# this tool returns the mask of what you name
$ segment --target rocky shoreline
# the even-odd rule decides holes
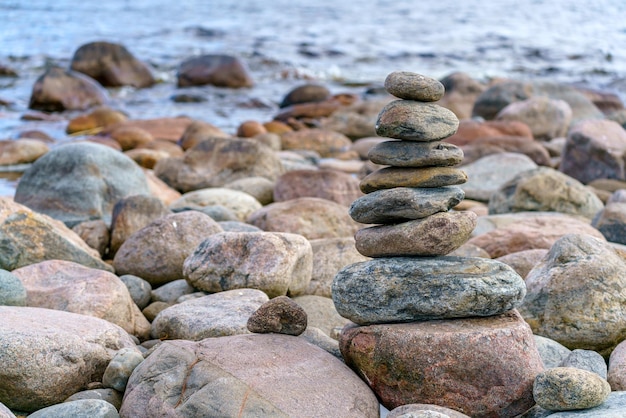
[[[625,416],[626,412],[626,246],[626,166],[626,109],[617,96],[545,81],[494,80],[487,84],[456,72],[439,81],[409,72],[392,72],[382,88],[371,87],[363,94],[330,92],[327,87],[310,81],[286,93],[272,121],[242,120],[236,132],[226,132],[206,121],[182,117],[136,120],[107,105],[107,87],[149,88],[155,81],[148,67],[120,45],[102,42],[79,47],[69,68],[49,68],[34,85],[27,118],[58,118],[71,113],[65,131],[74,139],[58,145],[43,131],[24,131],[20,138],[0,141],[0,167],[28,165],[13,195],[0,199],[0,417],[306,416],[373,417],[513,417]],[[209,54],[180,63],[178,85],[211,85],[229,89],[248,88],[255,83],[240,58]]]

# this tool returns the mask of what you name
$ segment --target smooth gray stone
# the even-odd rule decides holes
[[[465,194],[460,187],[451,186],[435,188],[415,188],[401,187],[389,189],[382,189],[363,196],[354,201],[349,210],[349,214],[355,221],[366,224],[382,224],[395,223],[424,218],[439,212],[444,212],[455,206],[463,200]]]
[[[548,416],[551,418],[622,418],[626,417],[626,392],[622,391],[617,392],[612,392],[604,403],[596,407],[584,410],[568,411],[557,412]]]
[[[550,368],[559,367],[564,360],[568,357],[571,352],[571,350],[556,341],[544,336],[534,335],[535,343],[544,364],[545,368]]]
[[[108,402],[112,404],[118,411],[121,407],[122,403],[123,393],[122,393],[110,388],[101,388],[99,389],[94,389],[86,390],[78,392],[67,398],[64,402],[70,402],[78,400],[90,399],[94,399],[103,400]],[[138,346],[137,348],[142,349],[142,346]]]
[[[19,278],[7,270],[0,269],[0,305],[11,306],[26,306],[27,296],[27,291]]]
[[[378,136],[424,142],[437,141],[450,137],[458,130],[459,120],[453,112],[439,105],[408,100],[397,100],[389,103],[381,110],[376,123],[376,132]]]
[[[149,282],[139,277],[132,275],[127,274],[120,276],[120,280],[125,284],[128,289],[132,299],[135,303],[140,309],[144,309],[150,303],[151,299],[151,295],[152,287]]]
[[[36,418],[65,418],[69,417],[76,418],[119,418],[118,412],[114,406],[107,401],[95,399],[84,399],[57,404],[41,409],[29,415],[29,417]]]
[[[117,352],[105,370],[102,380],[103,385],[107,388],[111,388],[123,393],[124,392],[129,378],[133,371],[143,360],[142,354],[133,349],[127,348],[123,348]]]
[[[445,92],[444,86],[440,81],[420,74],[406,71],[396,71],[389,74],[386,78],[384,84],[386,90],[391,94],[401,99],[414,100],[425,102],[434,102],[440,100],[443,96]]]
[[[398,167],[417,167],[440,166],[453,166],[461,163],[464,156],[462,149],[453,144],[438,141],[430,142],[420,142],[396,140],[382,142],[373,146],[368,153],[368,157],[373,163]]]
[[[360,325],[440,319],[498,315],[515,308],[522,302],[526,292],[524,281],[513,269],[502,263],[490,259],[443,256],[428,258],[404,257],[381,258],[349,265],[338,272],[332,284],[332,298],[340,315]]]
[[[606,363],[603,357],[598,352],[591,350],[579,349],[575,349],[561,362],[560,367],[572,367],[592,372],[597,374],[604,379],[607,379],[608,372]]]

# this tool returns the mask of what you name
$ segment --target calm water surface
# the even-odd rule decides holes
[[[50,65],[68,66],[74,51],[83,43],[100,40],[123,43],[133,54],[150,65],[161,83],[149,89],[139,90],[125,88],[109,90],[113,106],[124,110],[133,118],[185,115],[212,123],[231,133],[245,119],[270,120],[277,110],[277,104],[290,89],[311,79],[324,83],[334,92],[346,91],[361,92],[369,84],[380,84],[388,73],[395,70],[409,70],[440,78],[454,71],[463,71],[476,78],[507,77],[518,79],[544,78],[604,89],[626,97],[626,0],[596,0],[590,3],[571,0],[502,0],[470,2],[450,0],[422,1],[400,0],[318,1],[184,0],[176,2],[161,0],[54,1],[42,0],[14,1],[0,0],[0,61],[17,70],[20,78],[0,78],[0,99],[11,102],[10,106],[0,107],[0,139],[15,138],[20,131],[35,128],[44,130],[61,142],[68,140],[64,133],[65,123],[26,122],[19,119],[26,112],[32,86],[37,77]],[[252,89],[237,90],[203,87],[182,90],[175,87],[175,74],[178,64],[188,57],[207,53],[235,54],[246,60],[256,84]],[[203,95],[207,102],[193,104],[172,102],[171,96],[182,91]],[[15,180],[0,180],[0,195],[14,187]]]

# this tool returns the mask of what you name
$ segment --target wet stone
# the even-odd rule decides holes
[[[363,178],[360,184],[360,189],[365,193],[370,193],[377,190],[398,187],[422,187],[426,188],[439,187],[462,184],[467,181],[467,176],[462,170],[446,167],[408,168],[385,167],[370,174]]]
[[[478,258],[448,257],[429,258],[397,257],[376,259],[349,265],[340,270],[333,281],[332,295],[335,306],[340,315],[360,325],[471,317],[497,315],[513,309],[521,303],[526,292],[524,280],[510,267],[494,260]]]
[[[389,74],[386,78],[384,84],[386,90],[391,94],[401,99],[412,100],[424,102],[432,102],[440,100],[445,93],[445,89],[442,83],[435,79],[416,73],[404,71],[397,71]]]
[[[355,233],[356,248],[363,255],[370,257],[417,256],[432,256],[445,255],[455,250],[467,241],[476,225],[477,215],[473,212],[468,211],[464,212],[440,212],[425,218],[398,224],[377,226],[361,229]]]
[[[418,142],[410,141],[394,140],[392,141],[386,141],[376,144],[369,150],[368,157],[371,161],[377,164],[399,167],[419,167],[442,166],[453,166],[461,163],[464,155],[462,149],[453,144],[438,141],[428,142]]]
[[[287,296],[278,296],[261,305],[250,317],[247,323],[247,327],[250,332],[259,333],[278,333],[297,336],[303,333],[307,326],[307,315],[303,308]]]
[[[363,196],[354,201],[349,210],[350,215],[355,221],[366,224],[389,224],[424,218],[439,212],[444,212],[455,206],[463,200],[465,194],[461,188],[454,186],[435,188],[415,188],[401,187],[379,190]]]
[[[438,141],[450,137],[456,132],[460,122],[453,112],[443,107],[433,104],[407,100],[398,100],[389,103],[381,110],[376,123],[376,132],[379,136],[400,139],[423,142]]]

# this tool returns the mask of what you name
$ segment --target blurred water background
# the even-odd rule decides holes
[[[15,138],[20,130],[41,128],[60,141],[65,140],[64,123],[26,122],[20,119],[27,110],[32,85],[49,65],[68,66],[74,51],[84,43],[100,40],[122,43],[138,58],[151,66],[160,83],[150,89],[136,90],[131,88],[109,89],[114,107],[124,110],[133,118],[186,115],[209,122],[232,134],[243,120],[268,121],[277,111],[277,105],[290,89],[310,79],[326,84],[333,92],[362,91],[366,85],[381,84],[388,73],[397,70],[413,71],[439,78],[459,70],[483,81],[496,76],[522,80],[544,78],[610,91],[626,99],[626,0],[596,0],[589,2],[574,0],[500,0],[469,2],[457,0],[416,1],[412,0],[317,0],[313,2],[294,0],[179,0],[108,0],[99,2],[68,0],[0,0],[0,62],[18,70],[19,78],[0,77],[0,99],[11,104],[0,108],[0,139]],[[211,87],[194,87],[192,93],[203,95],[208,101],[201,103],[177,103],[171,100],[171,95],[182,92],[175,85],[176,68],[185,58],[206,53],[221,53],[239,56],[247,63],[256,84],[252,89],[233,90]]]

